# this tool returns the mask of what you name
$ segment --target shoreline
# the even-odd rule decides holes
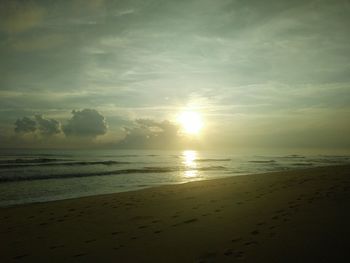
[[[224,175],[217,177],[209,179],[203,179],[186,182],[167,183],[163,184],[157,184],[153,186],[148,186],[137,188],[131,188],[130,190],[118,191],[119,192],[105,193],[88,195],[73,197],[57,199],[40,201],[32,201],[12,204],[6,205],[0,205],[0,209],[5,208],[9,208],[23,206],[41,204],[71,200],[83,198],[91,198],[99,196],[105,196],[119,194],[123,193],[143,191],[149,189],[157,188],[167,186],[179,185],[198,182],[204,181],[221,180],[229,179],[233,177],[249,176],[260,175],[266,175],[285,172],[292,172],[301,171],[319,168],[329,167],[333,167],[350,166],[350,164],[344,163],[345,164],[329,165],[325,165],[310,167],[297,167],[293,169],[285,169],[267,172],[266,171],[258,173],[252,173],[232,175]],[[7,183],[15,184],[18,182],[4,182]],[[44,179],[47,180],[52,180],[50,179]],[[22,182],[27,182],[26,180]]]
[[[350,165],[339,165],[228,177],[177,184],[164,185],[132,191],[10,206],[0,208],[0,226],[2,262],[44,262],[49,259],[54,262],[100,261],[109,262],[116,260],[124,262],[230,262],[237,260],[248,262],[296,262],[321,260],[335,261],[346,255],[346,247],[350,244],[341,234],[349,230],[350,210]]]

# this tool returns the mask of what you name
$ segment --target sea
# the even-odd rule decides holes
[[[339,155],[261,154],[242,154],[226,151],[198,151],[194,150],[174,151],[152,150],[81,150],[77,151],[29,150],[0,150],[0,206],[4,207],[28,203],[42,202],[97,195],[137,190],[161,185],[178,184],[201,180],[206,180],[224,177],[245,175],[331,165],[350,164],[350,155]]]

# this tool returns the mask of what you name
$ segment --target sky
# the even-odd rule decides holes
[[[0,2],[0,148],[9,148],[199,148],[312,150],[327,152],[350,152],[350,140],[350,1],[294,0],[265,1],[255,0],[134,0],[8,1]],[[177,120],[178,115],[188,110],[200,113],[204,128],[195,137],[183,134]]]

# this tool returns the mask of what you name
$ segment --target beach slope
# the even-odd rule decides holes
[[[0,209],[0,262],[237,262],[349,262],[350,204],[350,166],[330,166],[311,169],[233,177],[221,179],[158,187],[138,191],[11,207]]]

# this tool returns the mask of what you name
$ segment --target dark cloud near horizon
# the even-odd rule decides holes
[[[100,135],[104,135],[107,131],[108,127],[105,117],[96,110],[92,109],[84,109],[80,111],[76,110],[72,110],[73,117],[69,120],[68,120],[67,124],[63,126],[63,131],[66,136],[87,137],[95,137]]]
[[[15,127],[14,129],[16,133],[28,133],[35,132],[37,128],[36,125],[36,121],[31,119],[32,118],[26,117],[24,117],[20,119],[17,119],[15,123]]]
[[[137,119],[135,122],[134,127],[125,127],[126,137],[118,143],[118,146],[122,148],[166,148],[179,147],[181,144],[181,137],[179,134],[179,126],[167,120],[162,121],[158,122],[154,120],[150,119]]]
[[[39,130],[41,134],[46,135],[52,135],[57,134],[61,132],[61,126],[60,122],[54,119],[47,119],[45,118],[41,115],[35,115],[35,119]]]
[[[60,121],[50,118],[46,118],[40,114],[36,114],[33,118],[27,117],[20,118],[16,120],[14,129],[16,133],[20,133],[24,134],[29,133],[36,133],[45,136],[51,136],[63,132],[66,136],[87,137],[94,137],[105,134],[107,132],[108,126],[104,116],[100,114],[97,110],[91,109],[84,109],[80,111],[74,110],[72,112],[73,115],[62,128]]]
[[[47,136],[58,134],[61,132],[61,126],[60,122],[54,119],[48,119],[39,114],[38,114],[33,117],[35,118],[26,117],[20,118],[16,120],[14,129],[16,133],[23,133],[21,134],[29,133],[33,133],[37,132],[42,135]]]

